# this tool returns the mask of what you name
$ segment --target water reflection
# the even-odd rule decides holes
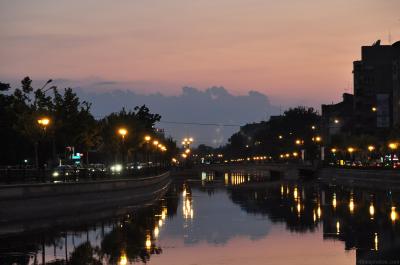
[[[399,260],[400,246],[400,230],[397,208],[400,202],[400,194],[389,191],[380,191],[314,183],[285,183],[271,182],[266,175],[237,172],[217,174],[211,172],[200,175],[197,179],[182,179],[174,181],[168,194],[154,205],[92,224],[84,224],[78,227],[57,228],[7,237],[0,241],[0,264],[112,264],[153,263],[154,259],[156,264],[189,264],[190,257],[194,255],[199,259],[213,251],[205,251],[205,245],[214,247],[219,246],[218,251],[227,250],[229,256],[248,255],[255,250],[239,251],[242,245],[233,247],[231,243],[240,240],[241,244],[254,241],[262,248],[280,247],[285,252],[297,248],[304,252],[309,245],[317,244],[317,249],[312,249],[314,261],[310,259],[309,264],[318,264],[326,259],[325,254],[333,249],[322,247],[324,243],[336,241],[342,242],[339,250],[335,252],[335,257],[344,258],[353,255],[356,262],[387,260]],[[261,259],[254,259],[248,264],[265,264],[265,260],[275,258],[279,255],[263,251]],[[293,241],[292,234],[303,239],[303,243],[294,245],[282,244],[282,240]],[[289,256],[282,254],[276,263],[290,264]],[[240,264],[239,259],[236,263],[233,259],[221,264]],[[195,249],[197,254],[186,255],[185,250],[190,254],[190,249]],[[268,238],[272,239],[274,245],[263,243]],[[320,235],[311,240],[307,235]]]
[[[6,236],[0,242],[0,264],[4,265],[13,264],[86,264],[131,264],[137,262],[149,262],[151,255],[162,254],[162,248],[157,245],[156,240],[165,222],[176,213],[179,199],[175,197],[173,189],[166,196],[151,207],[132,211],[108,220],[100,221],[95,224],[83,224],[77,227],[60,228],[60,227],[45,231],[35,231],[18,235]]]

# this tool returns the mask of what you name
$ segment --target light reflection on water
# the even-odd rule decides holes
[[[221,174],[205,173],[196,178],[176,179],[167,195],[153,206],[94,224],[85,224],[79,227],[53,229],[46,231],[29,233],[9,238],[0,242],[0,264],[42,264],[43,259],[48,264],[81,264],[76,262],[85,261],[91,264],[131,264],[136,263],[163,264],[358,264],[377,261],[400,263],[400,229],[397,210],[400,202],[400,195],[389,191],[377,191],[313,183],[285,183],[271,182],[261,174],[250,174],[243,172]]]

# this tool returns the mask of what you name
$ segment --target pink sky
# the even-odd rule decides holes
[[[253,240],[243,237],[237,237],[231,240],[226,244],[217,246],[203,242],[195,245],[185,245],[178,239],[161,240],[158,243],[164,250],[161,255],[153,255],[150,260],[150,264],[176,265],[191,264],[204,265],[209,264],[232,265],[243,265],[247,264],[258,265],[278,264],[293,265],[329,265],[333,264],[350,265],[356,264],[355,250],[349,251],[344,251],[344,243],[340,241],[327,240],[323,240],[321,233],[296,234],[288,232],[283,228],[276,227],[264,238],[257,240]]]
[[[160,0],[138,1],[128,0],[112,1],[104,0],[66,1],[38,0],[32,1],[14,0],[0,2],[1,59],[0,76],[2,82],[28,75],[34,79],[63,78],[76,81],[92,79],[128,83],[131,89],[148,92],[158,91],[165,94],[177,94],[182,86],[189,85],[204,89],[214,85],[223,86],[237,94],[243,94],[250,90],[256,90],[283,101],[315,104],[337,101],[345,90],[352,91],[352,61],[360,58],[360,45],[369,45],[379,38],[386,44],[390,30],[393,42],[400,39],[400,0],[338,0],[332,1],[310,0],[222,0],[206,1]]]

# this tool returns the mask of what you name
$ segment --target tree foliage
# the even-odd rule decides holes
[[[289,109],[281,116],[272,117],[269,121],[263,121],[259,123],[254,123],[245,125],[236,133],[231,136],[228,144],[225,148],[225,153],[231,157],[240,157],[252,155],[267,155],[277,157],[282,153],[291,152],[299,148],[295,146],[296,139],[300,139],[303,144],[303,148],[307,148],[314,155],[316,147],[311,139],[316,135],[316,131],[312,130],[313,125],[319,124],[320,116],[313,108],[299,107]]]
[[[112,160],[120,148],[120,137],[116,132],[117,128],[124,127],[130,132],[125,143],[129,152],[133,154],[143,148],[143,138],[146,133],[163,138],[163,135],[158,135],[153,126],[162,118],[159,114],[152,114],[146,105],[135,107],[130,111],[123,109],[119,112],[113,113],[100,120],[96,120],[91,113],[91,103],[81,100],[71,88],[65,88],[61,90],[54,86],[44,91],[44,87],[37,89],[33,88],[32,81],[29,77],[25,77],[21,82],[20,86],[12,90],[9,84],[0,82],[0,120],[2,129],[0,133],[0,141],[2,149],[0,156],[0,165],[21,164],[23,160],[28,158],[32,162],[35,156],[35,147],[39,146],[46,147],[39,151],[45,159],[52,159],[54,163],[60,158],[66,158],[65,149],[72,146],[77,150],[88,153],[95,151],[103,152],[103,162]],[[50,124],[44,128],[38,124],[38,119],[45,117],[50,118]],[[176,145],[171,139],[163,139],[173,150]],[[50,79],[46,85],[52,81]]]

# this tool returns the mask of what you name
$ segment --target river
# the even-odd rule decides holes
[[[314,182],[271,182],[261,174],[249,174],[245,172],[218,174],[204,172],[198,176],[179,177],[173,181],[168,192],[162,199],[140,209],[121,207],[117,214],[92,221],[73,222],[69,224],[29,231],[29,219],[22,232],[2,236],[0,243],[0,265],[23,264],[155,264],[188,265],[219,264],[234,265],[255,264],[302,264],[306,265],[341,264],[400,264],[400,194],[387,189],[367,189]]]

